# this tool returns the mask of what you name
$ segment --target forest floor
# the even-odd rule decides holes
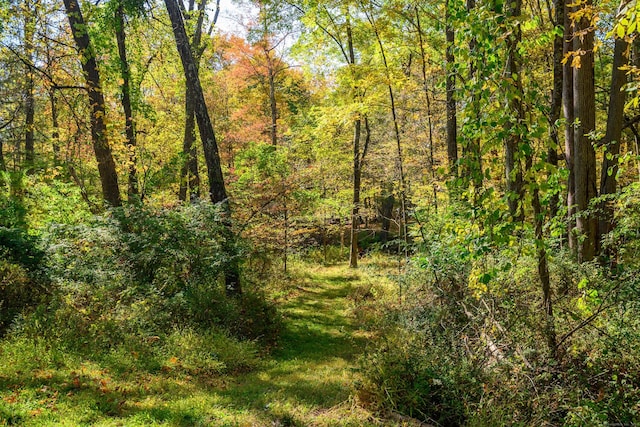
[[[114,372],[100,363],[61,355],[51,357],[37,365],[3,367],[0,377],[0,425],[69,425],[125,426],[142,425],[210,426],[331,426],[408,425],[403,421],[381,420],[359,405],[353,395],[354,383],[358,381],[357,360],[365,348],[368,333],[358,328],[352,314],[352,294],[358,288],[382,277],[340,266],[306,266],[281,285],[277,297],[284,322],[284,329],[278,346],[252,371],[228,376],[199,377],[166,372]],[[24,347],[26,353],[38,354],[38,349]]]

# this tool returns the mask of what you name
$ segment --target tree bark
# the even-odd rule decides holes
[[[458,158],[457,135],[457,108],[455,96],[456,85],[455,60],[454,52],[455,46],[455,32],[451,21],[450,10],[450,2],[447,0],[445,6],[445,23],[446,55],[445,54],[446,65],[446,130],[447,152],[450,174],[454,178],[458,176]]]
[[[353,188],[352,209],[350,235],[350,268],[357,268],[358,264],[359,249],[358,245],[359,235],[358,231],[359,229],[358,218],[360,203],[361,177],[361,165],[360,144],[362,121],[358,115],[354,121],[353,144]],[[354,47],[353,38],[349,17],[347,17],[346,27],[347,35],[347,43],[349,67],[353,68],[356,63],[355,51]],[[354,87],[354,101],[358,101],[358,88]]]
[[[550,105],[549,122],[549,133],[551,145],[548,149],[547,158],[547,162],[554,166],[558,166],[558,148],[560,144],[558,122],[561,117],[563,89],[563,66],[562,61],[563,57],[564,39],[562,34],[555,34],[553,46],[553,86]],[[554,0],[554,5],[555,13],[553,25],[556,30],[559,30],[564,23],[565,11],[565,7],[564,0]],[[549,204],[549,215],[553,218],[557,216],[559,205],[559,195],[556,194],[551,197]]]
[[[120,62],[120,72],[122,81],[121,90],[122,97],[121,102],[125,116],[125,124],[126,144],[129,152],[128,179],[128,197],[130,202],[139,197],[139,192],[136,165],[137,160],[136,151],[137,146],[135,124],[133,116],[131,97],[130,78],[130,68],[127,57],[124,8],[121,0],[115,12],[116,28],[116,37]]]
[[[532,202],[534,213],[537,260],[537,266],[543,298],[544,328],[543,336],[544,335],[551,359],[558,360],[557,337],[555,327],[555,321],[553,311],[553,307],[551,287],[547,253],[544,245],[543,224],[544,215],[542,209],[539,198],[539,191],[537,187],[533,189]]]
[[[477,197],[483,184],[482,157],[480,144],[480,140],[475,137],[471,139],[467,139],[463,145],[464,168],[463,175],[467,181],[465,181],[465,187],[467,186],[469,177],[473,183],[474,191],[473,197],[474,201]],[[480,107],[478,97],[473,86],[476,84],[478,67],[476,63],[477,45],[477,39],[473,35],[469,42],[469,80],[472,86],[472,91],[470,103],[471,115],[478,118],[480,114]],[[466,8],[468,13],[471,13],[476,6],[475,0],[466,0]]]
[[[26,6],[24,26],[24,45],[26,60],[30,64],[26,67],[25,74],[25,161],[28,171],[32,170],[35,158],[35,140],[34,136],[35,126],[34,122],[35,118],[34,73],[33,67],[34,61],[34,46],[35,24],[36,12],[35,7],[32,1],[28,1]]]
[[[179,200],[183,201],[187,201],[187,194],[189,194],[189,199],[196,199],[200,197],[200,177],[198,168],[196,144],[195,145],[196,135],[196,125],[195,114],[194,97],[187,83],[185,91],[185,126],[183,142],[183,149],[184,163],[181,169],[181,174],[179,196]]]
[[[618,158],[620,150],[620,143],[624,121],[624,107],[626,100],[626,92],[623,88],[627,81],[627,72],[621,68],[628,64],[628,56],[629,44],[623,39],[616,38],[615,42],[609,103],[606,133],[602,142],[606,150],[603,159],[600,186],[600,196],[616,194],[617,186]],[[613,218],[613,208],[610,202],[604,201],[601,206],[601,217],[599,223],[599,235],[603,236],[613,230],[614,225]]]
[[[187,37],[181,12],[176,0],[164,0],[170,18],[178,52],[180,56],[187,82],[194,97],[195,115],[197,121],[208,171],[209,187],[209,193],[211,201],[222,205],[225,218],[224,219],[227,230],[227,249],[230,250],[235,241],[231,227],[231,213],[222,172],[218,148],[214,131],[205,101],[197,67]],[[229,296],[239,296],[242,292],[240,283],[238,263],[234,256],[234,260],[225,274],[226,291]]]
[[[576,218],[576,227],[580,240],[578,247],[578,261],[583,262],[592,260],[596,254],[597,228],[596,217],[589,205],[592,199],[597,196],[595,152],[590,135],[595,129],[595,92],[594,69],[594,34],[589,17],[583,16],[577,24],[576,30],[583,33],[574,38],[574,52],[582,52],[580,59],[580,66],[573,69],[574,110],[576,121],[574,140],[574,157]],[[582,7],[587,8],[592,5],[592,0],[587,0]]]
[[[191,92],[188,84],[186,84],[185,93],[185,128],[183,140],[183,149],[184,163],[181,169],[180,181],[179,200],[186,201],[189,193],[189,199],[196,199],[200,197],[200,189],[201,181],[198,167],[197,150],[195,144],[196,138],[195,127],[196,123],[195,116],[195,107],[193,102],[194,96]],[[190,48],[195,62],[196,68],[199,68],[201,57],[204,51],[202,43],[203,27],[207,0],[200,0],[198,4],[196,25],[190,45]],[[190,0],[188,12],[190,13],[194,12],[195,6],[195,0]],[[214,20],[214,24],[217,19],[217,14],[219,10],[219,1]],[[189,16],[184,19],[192,19]]]
[[[121,201],[115,164],[106,134],[106,108],[94,49],[90,41],[86,23],[83,18],[79,4],[77,0],[63,0],[67,16],[76,45],[81,56],[81,64],[86,82],[91,110],[91,132],[94,152],[97,160],[103,195],[104,200],[111,206],[116,207],[121,205]]]
[[[389,68],[383,43],[374,18],[373,13],[367,13],[368,19],[373,29],[380,51],[388,83],[387,84],[394,129],[394,133],[396,145],[397,161],[397,166],[399,174],[400,187],[401,223],[400,229],[402,237],[404,241],[404,246],[405,258],[408,258],[409,242],[408,235],[406,189],[406,181],[404,171],[404,163],[400,130],[398,122],[397,111],[394,92]]]
[[[267,62],[268,73],[269,95],[269,101],[271,117],[271,123],[270,130],[271,142],[273,146],[277,146],[278,139],[277,124],[278,113],[277,106],[275,88],[275,72],[274,67],[271,56],[271,52],[267,49],[267,45],[265,43],[265,54]]]
[[[510,33],[506,40],[508,56],[506,69],[509,74],[507,92],[512,118],[506,123],[507,137],[505,143],[505,169],[507,188],[507,198],[510,214],[514,221],[521,223],[524,219],[524,208],[521,203],[523,196],[523,180],[521,160],[519,153],[519,147],[522,141],[521,130],[524,119],[524,109],[522,104],[524,95],[521,80],[521,59],[517,49],[521,38],[520,24],[516,23],[515,27],[510,29]],[[515,0],[507,6],[508,17],[515,18],[520,17],[522,6],[522,0]]]
[[[574,70],[570,59],[565,62],[563,69],[562,108],[566,124],[564,132],[565,158],[566,166],[568,170],[567,187],[567,237],[569,249],[575,253],[577,250],[577,241],[575,231],[575,183],[574,154],[574,139],[575,129],[574,125],[575,119],[574,107],[573,76]],[[563,57],[567,57],[568,54],[573,51],[573,27],[570,15],[573,10],[572,4],[572,0],[566,0],[564,17],[563,52]]]

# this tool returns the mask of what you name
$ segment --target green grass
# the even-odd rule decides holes
[[[226,375],[181,367],[181,359],[168,354],[167,359],[148,364],[145,369],[136,369],[136,354],[123,354],[123,350],[114,350],[111,357],[82,357],[58,348],[53,348],[41,340],[35,342],[18,338],[4,342],[0,347],[0,425],[51,426],[134,426],[138,425],[203,426],[346,426],[391,425],[395,423],[381,421],[359,406],[352,396],[354,383],[359,375],[353,368],[366,343],[367,335],[357,327],[350,313],[350,296],[357,287],[377,279],[369,276],[367,270],[353,271],[344,266],[313,267],[299,266],[278,298],[285,325],[279,345],[250,372],[237,371]]]

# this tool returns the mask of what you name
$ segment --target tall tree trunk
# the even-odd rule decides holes
[[[564,133],[565,139],[564,143],[565,147],[565,160],[568,171],[567,186],[567,231],[568,245],[570,250],[575,253],[577,250],[577,238],[574,230],[575,226],[575,190],[574,143],[575,125],[573,78],[574,68],[572,67],[571,60],[567,60],[563,66],[563,78],[562,101],[564,118],[566,123]],[[570,15],[573,11],[572,0],[566,0],[565,6],[563,42],[563,57],[567,57],[568,54],[573,51],[573,26]]]
[[[433,201],[436,213],[438,210],[437,192],[435,180],[434,140],[433,135],[433,126],[431,102],[431,98],[429,92],[429,86],[427,78],[427,58],[424,45],[423,32],[420,18],[419,9],[416,5],[414,8],[416,19],[416,25],[419,38],[419,42],[421,59],[421,69],[427,112],[427,126],[429,150],[429,161],[430,173],[433,180]],[[450,168],[450,172],[452,172],[450,155],[448,146],[448,156]],[[457,146],[456,148],[456,158],[457,156]],[[447,120],[447,126],[449,124]],[[447,108],[449,107],[447,103]]]
[[[473,184],[474,190],[473,198],[476,199],[483,184],[482,157],[479,137],[471,139],[467,139],[463,145],[463,152],[465,169],[462,174],[467,180],[470,178]],[[476,61],[477,47],[477,39],[473,35],[469,42],[469,80],[472,86],[472,91],[470,103],[471,115],[479,118],[481,109],[478,96],[476,92],[477,78],[477,74],[478,70]],[[475,0],[466,0],[466,6],[467,12],[471,13],[476,6]]]
[[[110,205],[116,207],[121,205],[121,201],[115,164],[106,134],[106,110],[95,53],[88,34],[86,30],[87,26],[82,15],[78,0],[64,0],[66,13],[76,45],[81,56],[81,64],[86,82],[91,110],[91,132],[94,152],[97,160],[103,195],[104,200]]]
[[[124,9],[121,0],[115,12],[116,28],[116,37],[120,62],[120,72],[122,81],[121,90],[122,97],[121,102],[125,116],[125,126],[126,142],[129,153],[128,178],[128,197],[130,202],[139,196],[139,192],[136,165],[137,158],[136,153],[136,133],[133,115],[131,98],[130,77],[130,68],[127,57]]]
[[[543,226],[544,216],[539,198],[539,191],[536,185],[533,191],[532,198],[532,202],[534,213],[537,262],[538,271],[543,297],[544,329],[543,333],[549,351],[550,357],[557,360],[558,358],[557,340],[553,310],[553,305],[549,270],[548,265],[548,258],[544,242]]]
[[[523,179],[521,161],[519,154],[519,147],[522,141],[521,135],[524,118],[524,109],[522,104],[524,95],[521,80],[521,59],[517,49],[521,38],[520,24],[516,22],[515,27],[510,28],[509,34],[506,40],[508,53],[507,60],[507,71],[509,75],[507,91],[511,113],[514,117],[506,124],[507,136],[505,143],[505,169],[507,188],[507,197],[510,214],[514,221],[520,222],[524,221],[524,209],[522,205],[523,191]],[[517,19],[521,15],[522,0],[515,0],[506,7],[509,17]]]
[[[624,120],[624,107],[626,100],[626,92],[622,90],[627,81],[626,70],[620,69],[628,64],[628,56],[629,44],[623,39],[616,38],[614,52],[607,124],[605,137],[602,142],[606,149],[602,165],[600,187],[600,196],[615,194],[617,187],[618,157],[620,150],[620,142]],[[613,209],[611,203],[605,201],[601,207],[601,217],[599,223],[599,235],[602,236],[610,232],[614,228],[613,217]]]
[[[34,44],[36,9],[34,2],[30,0],[26,2],[25,10],[24,29],[24,45],[26,61],[29,61],[25,71],[25,160],[28,170],[32,170],[35,157],[35,151],[34,136],[35,126],[34,122],[35,118],[34,73],[33,67],[34,61]]]
[[[551,98],[549,118],[549,133],[551,145],[548,149],[547,158],[547,162],[556,167],[558,163],[558,149],[560,146],[558,127],[558,120],[560,119],[562,107],[563,83],[563,67],[562,63],[564,44],[564,39],[562,34],[556,34],[554,38],[553,49],[553,86]],[[564,25],[565,7],[564,0],[554,0],[555,15],[553,21],[553,25],[556,30],[560,29]],[[552,218],[557,216],[559,205],[559,195],[557,194],[551,197],[549,204],[549,214]]]
[[[218,148],[212,123],[207,109],[198,71],[188,40],[181,12],[176,0],[164,0],[171,21],[177,48],[181,59],[187,83],[191,89],[195,102],[195,115],[198,125],[208,172],[210,200],[214,203],[218,203],[222,205],[226,217],[224,221],[227,228],[227,250],[231,250],[234,243],[234,238],[231,226],[231,213],[222,172]],[[239,296],[242,292],[240,284],[238,260],[234,260],[225,274],[225,282],[227,294],[231,296]]]
[[[184,163],[181,169],[180,179],[179,200],[186,201],[188,193],[190,199],[195,199],[200,197],[200,177],[198,167],[197,151],[195,144],[196,137],[195,128],[195,107],[193,101],[194,97],[187,82],[185,90],[185,128],[183,140],[183,151]],[[205,11],[208,0],[199,0],[197,11],[195,9],[195,0],[190,0],[188,9],[189,15],[184,19],[191,19],[192,12],[197,12],[196,26],[191,40],[190,47],[195,63],[196,68],[199,69],[200,61],[204,48],[202,40]],[[216,12],[213,23],[216,22],[219,10],[219,2],[218,0]]]
[[[56,98],[55,93],[55,89],[51,89],[47,92],[49,93],[49,97],[51,112],[52,129],[51,136],[52,146],[54,159],[54,163],[57,164],[60,162],[60,144],[59,123],[58,119],[59,115],[58,111]]]
[[[594,30],[590,29],[591,23],[590,16],[583,16],[577,24],[576,31],[585,33],[574,39],[574,52],[583,52],[580,58],[580,66],[573,69],[574,110],[576,121],[574,140],[574,157],[576,217],[576,228],[581,240],[578,246],[578,261],[583,262],[592,260],[596,254],[597,228],[596,215],[589,209],[591,200],[597,196],[595,152],[592,142],[589,136],[595,129],[595,92],[594,69]],[[580,7],[591,8],[592,0],[588,0]]]
[[[275,88],[275,72],[272,58],[271,57],[271,52],[267,51],[267,46],[265,43],[265,53],[267,61],[268,73],[269,95],[269,101],[271,117],[271,121],[270,132],[271,142],[273,146],[277,146],[278,137],[277,126],[278,111],[277,108]]]
[[[455,44],[455,34],[453,24],[451,23],[450,4],[450,0],[447,0],[445,6],[445,12],[446,62],[446,130],[447,152],[450,174],[454,178],[458,176],[458,158],[457,135],[457,108],[455,96],[456,84],[456,77],[454,68],[455,64],[455,58],[454,54]]]
[[[350,235],[350,268],[357,268],[358,264],[359,249],[358,245],[359,235],[359,228],[358,219],[360,203],[361,177],[361,165],[360,144],[362,121],[359,115],[354,119],[353,146],[353,188],[352,209]],[[352,32],[349,15],[347,17],[346,25],[347,37],[348,60],[350,68],[354,69],[356,62],[355,52]],[[353,96],[356,103],[359,97],[358,88],[355,86]]]
[[[367,14],[368,19],[374,31],[383,62],[388,83],[387,84],[394,129],[394,133],[396,145],[397,159],[397,166],[399,174],[400,190],[401,225],[400,229],[404,242],[404,247],[405,257],[408,257],[408,235],[406,191],[406,181],[404,171],[404,164],[400,131],[397,114],[397,110],[395,101],[395,97],[385,49],[372,12]]]
[[[187,201],[187,194],[189,194],[189,199],[196,199],[200,197],[200,178],[197,160],[197,152],[195,143],[196,137],[196,125],[195,114],[194,97],[187,83],[185,91],[185,126],[183,142],[183,149],[184,163],[181,169],[179,200],[183,201]]]

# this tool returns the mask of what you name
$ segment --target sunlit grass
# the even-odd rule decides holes
[[[35,342],[18,338],[7,340],[0,347],[0,425],[77,426],[85,425],[108,426],[166,425],[177,426],[361,426],[381,424],[372,414],[359,406],[353,397],[354,382],[358,381],[358,374],[354,367],[366,344],[367,333],[356,326],[352,312],[354,296],[369,288],[389,289],[394,285],[377,266],[355,270],[342,265],[319,267],[298,262],[294,262],[287,283],[281,286],[278,298],[285,325],[278,346],[249,372],[237,371],[230,374],[219,374],[214,369],[198,371],[197,364],[200,359],[187,353],[171,355],[143,369],[130,360],[137,356],[115,349],[109,357],[86,358],[53,346],[41,340]]]

